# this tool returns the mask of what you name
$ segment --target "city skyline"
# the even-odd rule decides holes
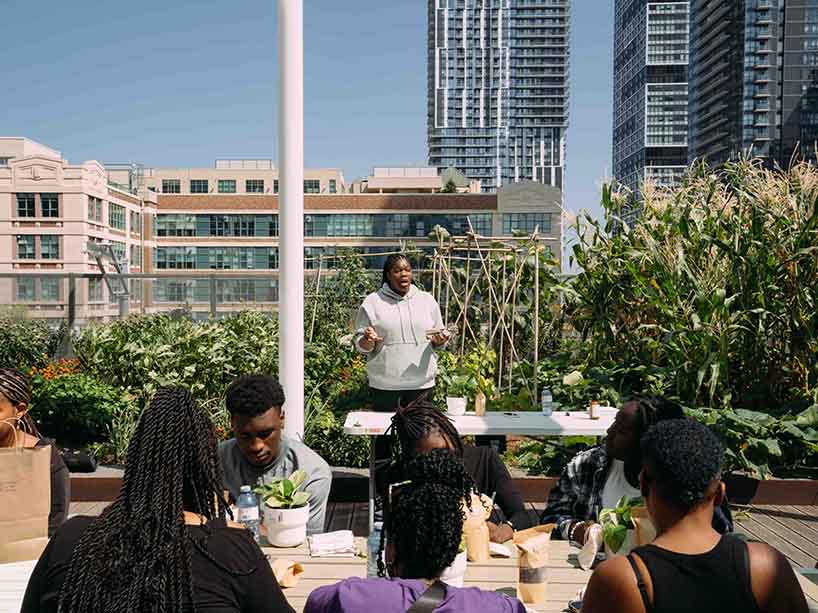
[[[170,8],[150,0],[137,7],[116,7],[114,11],[79,16],[62,6],[38,14],[24,3],[12,2],[0,27],[8,48],[6,73],[19,94],[5,103],[6,112],[0,119],[0,133],[30,137],[58,148],[73,164],[95,156],[102,162],[134,161],[157,167],[209,167],[217,157],[275,158],[275,33],[272,6],[254,2],[230,17],[228,29],[218,9],[181,2]],[[374,166],[424,165],[426,161],[426,5],[370,3],[365,14],[348,15],[332,3],[316,2],[305,5],[305,165],[309,167],[340,167],[350,180],[367,175]],[[573,6],[572,29],[583,42],[572,50],[572,118],[568,139],[566,198],[569,209],[598,208],[600,179],[610,172],[610,23],[599,26],[600,11]],[[21,35],[19,23],[28,23],[40,33],[36,39]],[[348,36],[358,28],[367,35]]]

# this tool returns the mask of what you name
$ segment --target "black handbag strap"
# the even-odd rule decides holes
[[[430,585],[412,605],[407,611],[407,613],[433,613],[437,607],[441,604],[446,597],[446,585],[437,579],[435,582]]]

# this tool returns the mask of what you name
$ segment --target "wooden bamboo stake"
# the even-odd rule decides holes
[[[465,284],[465,294],[463,310],[464,330],[468,324],[468,307],[470,292],[469,293],[470,271],[470,252],[469,250],[466,263],[465,272],[466,277]],[[465,333],[461,335],[461,342],[460,355],[463,356],[465,352]],[[471,227],[471,221],[467,218]],[[470,238],[469,243],[470,245]]]
[[[538,233],[540,227],[537,225],[534,232],[535,240],[534,246],[535,250],[534,311],[534,341],[533,364],[533,383],[534,391],[533,400],[535,403],[539,400],[537,395],[539,384],[539,380],[538,376],[539,370],[539,322],[540,318],[539,309],[539,260],[540,250]]]
[[[313,303],[313,309],[309,339],[312,343],[316,316],[317,314],[318,300],[320,296],[320,285],[323,260],[324,255],[320,255],[318,259],[319,265],[316,275],[315,288],[314,292],[315,296]]]

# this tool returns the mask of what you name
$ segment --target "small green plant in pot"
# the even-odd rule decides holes
[[[447,411],[450,415],[457,416],[465,413],[469,397],[473,397],[476,386],[476,382],[473,376],[465,372],[461,372],[455,374],[451,379],[447,388]]]
[[[275,547],[296,547],[302,544],[306,538],[306,526],[309,521],[309,492],[299,490],[305,483],[307,475],[305,471],[299,470],[292,473],[289,478],[277,478],[269,483],[258,487],[253,491],[261,497],[264,504],[264,523],[266,528],[268,541]]]
[[[615,509],[606,508],[601,511],[599,517],[603,530],[603,540],[609,553],[613,554],[626,555],[636,546],[635,531],[636,527],[632,518],[632,513],[635,508],[644,506],[644,499],[640,497],[629,498],[624,495],[618,502]]]

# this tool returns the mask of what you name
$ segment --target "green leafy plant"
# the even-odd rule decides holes
[[[16,368],[25,372],[34,367],[44,367],[57,353],[63,336],[66,332],[64,326],[52,328],[42,321],[33,320],[23,311],[9,308],[0,310],[0,368]]]
[[[644,500],[640,497],[630,498],[623,496],[618,502],[615,509],[606,508],[601,511],[599,515],[599,520],[603,530],[603,540],[610,551],[617,552],[619,551],[626,539],[628,530],[636,529],[631,517],[632,510],[637,507],[644,506]]]
[[[274,479],[271,483],[263,485],[254,489],[254,492],[260,496],[266,505],[273,508],[290,509],[299,508],[304,506],[308,503],[309,497],[309,493],[297,490],[305,483],[307,475],[305,471],[298,470],[291,474],[289,478],[280,478]]]
[[[130,414],[136,407],[134,400],[120,388],[103,383],[85,374],[79,373],[59,376],[49,380],[39,376],[34,377],[32,388],[32,405],[31,414],[39,428],[45,435],[55,438],[62,447],[83,447],[104,441],[111,433],[117,418],[124,414]]]

